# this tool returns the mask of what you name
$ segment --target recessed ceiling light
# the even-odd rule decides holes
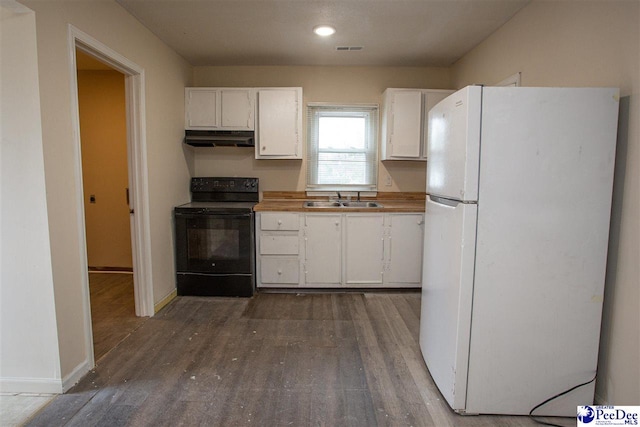
[[[332,27],[328,25],[320,25],[313,28],[314,33],[317,35],[325,37],[333,34],[337,31]]]

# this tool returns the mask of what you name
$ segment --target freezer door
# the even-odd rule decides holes
[[[429,136],[427,152],[427,193],[448,198],[466,201],[477,201],[480,141],[481,101],[482,88],[478,86],[468,86],[446,98],[431,109],[429,116]]]
[[[451,407],[456,410],[464,413],[466,402],[466,387],[473,285],[477,205],[441,200],[429,196],[426,203],[425,224],[425,239],[420,330],[420,346],[427,366],[437,386]]]

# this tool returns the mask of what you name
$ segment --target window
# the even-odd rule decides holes
[[[307,191],[325,190],[330,191],[375,191],[377,186],[377,128],[378,110],[377,106],[342,106],[318,104],[308,104],[308,140]]]

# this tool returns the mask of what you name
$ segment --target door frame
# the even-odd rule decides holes
[[[76,59],[76,48],[99,60],[125,75],[126,123],[130,197],[130,207],[135,213],[130,215],[135,304],[136,316],[153,316],[154,312],[151,261],[151,249],[148,189],[148,174],[146,148],[145,109],[145,73],[144,69],[97,40],[70,24],[68,28],[69,67],[71,86],[71,102],[75,160],[76,192],[79,223],[79,239],[80,243],[83,291],[83,314],[86,334],[85,343],[90,365],[94,366],[93,342],[90,303],[87,250],[80,133],[80,124]]]

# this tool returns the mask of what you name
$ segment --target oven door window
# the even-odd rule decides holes
[[[213,273],[251,273],[251,265],[253,258],[253,247],[251,215],[240,215],[200,216],[194,215],[192,216],[176,216],[176,225],[177,262],[179,271],[188,272]]]

